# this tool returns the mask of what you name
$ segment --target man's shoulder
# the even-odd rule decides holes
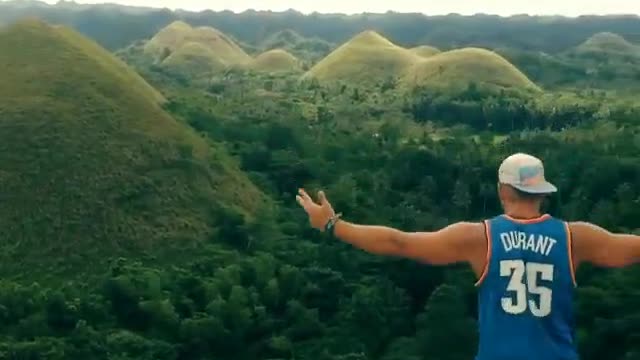
[[[486,240],[486,228],[485,221],[461,221],[453,224],[448,227],[451,231],[457,233],[460,237],[469,241]]]

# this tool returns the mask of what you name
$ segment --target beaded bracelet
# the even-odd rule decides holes
[[[329,232],[333,237],[334,233],[335,225],[342,215],[343,214],[339,213],[334,215],[329,219],[329,220],[325,226],[325,232]]]

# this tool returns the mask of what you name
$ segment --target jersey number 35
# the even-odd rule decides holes
[[[528,309],[533,316],[540,317],[544,317],[550,314],[551,310],[552,292],[550,288],[538,285],[538,280],[553,281],[554,266],[550,264],[537,263],[533,262],[526,263],[521,260],[504,260],[500,262],[500,276],[505,277],[510,277],[507,290],[515,293],[515,301],[513,297],[505,297],[501,299],[501,303],[503,310],[507,313],[516,315],[524,313]],[[537,302],[530,298],[529,294],[538,295],[540,300]]]

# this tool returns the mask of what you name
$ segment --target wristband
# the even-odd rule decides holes
[[[342,215],[343,214],[340,213],[333,215],[328,221],[325,226],[325,232],[327,232],[334,236],[335,225]]]

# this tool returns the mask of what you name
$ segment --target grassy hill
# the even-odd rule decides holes
[[[429,57],[437,54],[440,53],[440,50],[434,47],[426,45],[422,45],[422,46],[415,47],[410,49],[411,52],[422,57]]]
[[[321,81],[334,81],[341,80],[360,83],[375,82],[397,76],[408,67],[423,58],[406,49],[398,46],[374,31],[366,31],[359,34],[332,52],[313,67],[305,74],[304,78],[315,78]]]
[[[165,113],[161,107],[162,96],[133,71],[102,48],[71,30],[35,21],[24,21],[0,31],[0,66],[3,70],[3,79],[0,83],[0,233],[0,273],[4,276],[64,273],[79,275],[86,270],[99,271],[112,256],[143,253],[169,254],[209,238],[212,234],[216,206],[236,206],[238,210],[250,214],[264,200],[263,196],[222,150],[216,150],[200,137]]]
[[[275,50],[270,50],[259,55],[251,62],[250,67],[254,70],[262,72],[290,72],[301,71],[301,62],[294,56],[285,50],[279,49],[273,49]]]
[[[401,83],[406,86],[423,86],[428,88],[451,89],[464,89],[472,82],[481,86],[538,90],[540,89],[532,82],[518,69],[502,57],[494,52],[478,48],[464,48],[441,53],[423,60],[408,68],[401,77]]]
[[[147,54],[163,60],[175,54],[167,65],[182,67],[199,66],[205,66],[215,67],[219,64],[226,66],[233,66],[247,63],[252,59],[242,48],[222,32],[210,27],[193,27],[181,21],[176,21],[164,28],[145,44],[144,51]]]
[[[162,61],[162,65],[182,72],[189,73],[193,75],[222,70],[228,67],[221,60],[215,52],[203,44],[195,42],[191,42],[182,46]]]
[[[594,35],[581,44],[569,51],[569,55],[594,58],[593,59],[606,61],[617,60],[621,58],[631,59],[635,60],[640,59],[640,46],[631,43],[620,35],[608,32],[602,32]]]

